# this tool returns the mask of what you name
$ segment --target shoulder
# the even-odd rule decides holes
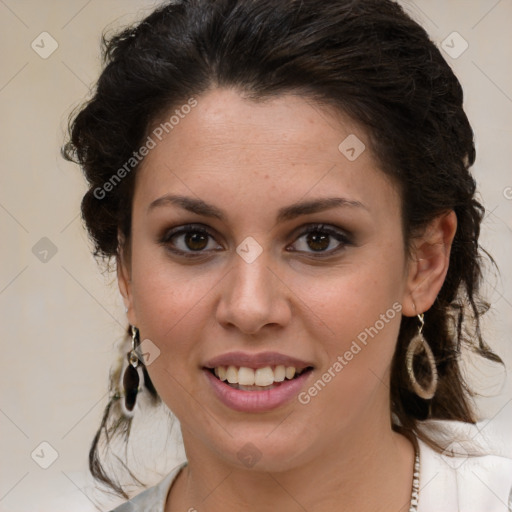
[[[178,474],[187,463],[186,462],[175,468],[164,478],[157,484],[147,489],[128,501],[124,503],[109,512],[164,512],[165,505],[167,496],[170,489]]]
[[[481,439],[478,435],[480,431],[478,426],[464,424],[459,422],[438,422],[426,425],[425,431],[437,433],[439,443],[446,448],[441,454],[420,440],[420,492],[418,512],[458,511],[463,512],[507,512],[512,510],[511,498],[512,486],[512,458],[498,454],[490,445],[487,439]]]

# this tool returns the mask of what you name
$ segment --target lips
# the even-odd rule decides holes
[[[246,367],[256,369],[268,366],[273,367],[281,365],[288,367],[295,367],[298,371],[308,367],[313,367],[313,364],[300,359],[275,352],[264,352],[256,354],[251,354],[244,352],[230,352],[213,358],[207,361],[203,366],[204,368],[211,369],[222,366],[226,367],[230,366],[241,367]]]
[[[302,360],[274,352],[267,352],[256,354],[251,354],[240,352],[232,352],[212,358],[202,368],[212,389],[219,400],[232,409],[243,412],[262,412],[274,409],[288,402],[297,395],[310,375],[314,365]]]

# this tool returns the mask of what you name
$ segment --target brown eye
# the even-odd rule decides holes
[[[186,246],[193,251],[197,251],[205,249],[208,243],[209,235],[205,235],[201,233],[193,232],[184,234],[184,241]]]
[[[330,240],[330,235],[321,234],[319,233],[309,233],[307,236],[307,243],[310,248],[315,251],[325,251],[329,246]]]
[[[208,230],[201,226],[197,225],[189,225],[173,229],[165,233],[160,240],[160,244],[173,253],[189,257],[200,256],[214,250],[222,249],[222,246],[216,243],[214,236]]]
[[[322,225],[309,225],[299,236],[291,247],[293,252],[300,252],[317,256],[329,256],[342,250],[347,246],[352,244],[351,240],[348,234],[335,228]]]

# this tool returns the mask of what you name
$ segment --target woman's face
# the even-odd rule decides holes
[[[389,382],[390,365],[399,329],[403,300],[410,294],[398,192],[373,159],[365,133],[347,118],[334,119],[312,102],[288,94],[260,104],[245,100],[235,90],[217,89],[196,98],[197,106],[184,110],[170,133],[150,150],[138,172],[133,205],[131,248],[119,281],[127,305],[129,321],[140,329],[141,339],[152,356],[147,368],[159,395],[180,420],[187,449],[212,454],[230,464],[249,466],[255,462],[266,470],[285,469],[331,451],[334,440],[353,439],[354,433],[363,436],[389,423]],[[284,376],[282,366],[304,370],[297,379]],[[236,389],[237,378],[247,383],[256,378],[257,388]],[[231,385],[212,374],[220,366],[220,378],[227,372]],[[316,232],[305,233],[306,228],[320,224]],[[188,225],[190,234],[180,232]]]

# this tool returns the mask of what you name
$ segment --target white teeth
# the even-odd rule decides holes
[[[274,373],[271,367],[268,366],[263,368],[258,368],[255,372],[255,385],[260,386],[268,386],[274,383]]]
[[[274,372],[274,378],[275,382],[281,382],[285,380],[286,375],[285,370],[285,366],[283,365],[279,365],[275,367]]]
[[[285,374],[286,378],[288,379],[292,379],[295,375],[296,370],[295,369],[294,367],[286,367]]]
[[[244,367],[240,367],[238,371],[238,384],[250,386],[255,384],[255,371],[251,368]],[[257,385],[262,385],[258,383],[257,383]]]
[[[226,381],[230,384],[239,384],[241,389],[245,386],[252,386],[267,387],[277,382],[282,382],[286,379],[290,380],[304,371],[304,369],[297,370],[295,367],[286,367],[283,365],[278,365],[273,368],[268,366],[262,368],[254,369],[247,367],[238,367],[231,365],[227,366],[214,367],[214,374],[222,381]]]
[[[230,366],[227,368],[226,377],[228,382],[232,384],[234,384],[238,383],[238,371],[236,367],[234,366]]]
[[[218,367],[214,369],[218,371],[218,378],[222,381],[226,381],[227,379],[227,372],[226,367],[222,366],[220,367]]]

